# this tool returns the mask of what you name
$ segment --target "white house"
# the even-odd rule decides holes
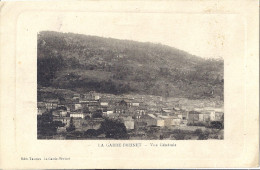
[[[157,126],[163,127],[164,125],[165,127],[165,121],[162,119],[157,118]]]
[[[98,95],[94,95],[94,99],[97,100],[101,99],[100,98],[100,96]]]
[[[204,115],[205,114],[201,113],[199,115],[199,121],[204,121]]]
[[[131,116],[127,116],[129,117],[125,117],[123,118],[124,124],[126,127],[126,129],[134,129],[134,121]]]
[[[159,115],[161,116],[157,116],[164,120],[164,126],[176,126],[180,125],[181,121],[181,120],[182,119],[177,116],[165,116]]]
[[[156,116],[152,114],[149,114],[147,115],[149,119],[147,119],[147,125],[149,126],[153,125],[162,127],[163,125],[164,127],[164,120],[162,118],[156,117]]]
[[[70,117],[77,118],[82,118],[83,119],[84,118],[84,114],[82,113],[70,113]]]
[[[100,105],[103,106],[108,106],[108,102],[100,102]]]
[[[210,111],[210,119],[211,121],[215,121],[215,111]]]
[[[65,117],[67,116],[67,111],[62,111],[64,110],[60,111],[60,116]]]
[[[45,108],[37,108],[37,115],[41,115],[47,111],[47,109]]]
[[[79,110],[82,109],[82,105],[78,103],[73,106],[75,106],[75,110]]]
[[[113,111],[113,110],[107,110],[107,115],[115,113]]]

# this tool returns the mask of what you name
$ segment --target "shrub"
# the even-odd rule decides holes
[[[94,129],[88,129],[85,133],[84,131],[84,136],[91,137],[93,137],[98,136],[98,132]]]
[[[206,131],[204,132],[200,134],[199,133],[199,138],[197,139],[202,140],[207,140],[209,137],[209,131]]]
[[[105,119],[105,121],[101,123],[101,126],[99,130],[100,132],[105,133],[106,137],[106,138],[110,138],[119,139],[128,138],[128,136],[126,128],[124,124],[116,120]]]
[[[201,129],[197,129],[193,132],[197,135],[199,135],[203,133]]]
[[[186,135],[185,136],[185,131],[183,131],[179,129],[174,129],[176,130],[173,130],[174,135],[173,135],[176,140],[184,140]]]
[[[70,123],[70,124],[68,128],[65,129],[69,132],[75,131],[76,127],[75,129],[75,126],[73,122],[73,118],[71,116]]]

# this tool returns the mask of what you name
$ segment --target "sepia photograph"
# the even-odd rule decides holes
[[[142,42],[135,40],[130,40],[98,36],[93,36],[68,32],[45,31],[38,32],[37,40],[37,139],[52,139],[107,140],[111,139],[132,140],[224,140],[224,59],[213,52],[211,55],[201,57],[171,46],[163,44],[163,42]],[[169,43],[176,40],[170,38]]]
[[[259,2],[255,0],[234,0],[220,1],[212,0],[184,1],[180,0],[168,1],[120,1],[116,0],[100,1],[68,1],[61,3],[57,1],[21,2],[0,2],[1,41],[0,50],[1,59],[0,75],[0,169],[156,169],[189,168],[247,168],[259,166],[259,17]]]

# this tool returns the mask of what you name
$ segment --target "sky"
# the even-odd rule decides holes
[[[106,37],[139,41],[144,42],[148,42],[159,43],[171,46],[203,58],[223,58],[230,54],[229,45],[231,43],[235,43],[235,37],[239,34],[243,34],[243,30],[237,30],[239,22],[238,18],[234,15],[206,14],[176,14],[168,13],[164,14],[160,13],[130,13],[124,12],[120,13],[112,12],[107,13],[99,12],[94,12],[92,13],[65,13],[52,15],[43,17],[45,21],[41,28],[43,30],[49,30],[63,32],[68,32]]]

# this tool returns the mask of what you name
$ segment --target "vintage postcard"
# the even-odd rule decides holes
[[[258,36],[258,0],[220,1],[209,0],[201,1],[180,1],[94,1],[34,2],[2,2],[0,19],[1,27],[1,111],[0,168],[27,169],[40,168],[164,168],[255,167],[259,165],[258,154],[259,131],[258,98],[258,71],[259,67]]]

